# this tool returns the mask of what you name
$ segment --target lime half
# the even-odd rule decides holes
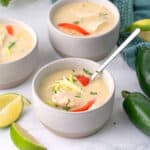
[[[23,108],[23,106],[22,97],[17,95],[14,99],[11,99],[11,101],[5,97],[5,99],[0,100],[0,128],[3,128],[8,126],[18,119],[22,112]]]
[[[17,123],[13,123],[11,127],[10,128],[10,135],[13,142],[16,146],[17,147],[21,150],[46,150],[46,148],[40,145],[33,136],[32,136],[18,124]]]

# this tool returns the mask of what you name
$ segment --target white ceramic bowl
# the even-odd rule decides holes
[[[38,52],[37,47],[37,39],[36,34],[31,27],[22,22],[17,20],[4,18],[0,18],[0,23],[15,24],[19,25],[26,29],[32,36],[34,41],[33,47],[29,53],[23,57],[20,58],[16,60],[4,63],[0,63],[0,89],[5,89],[14,87],[20,84],[28,78],[31,74],[35,68],[36,66],[36,61]]]
[[[102,76],[108,85],[110,92],[109,98],[108,99],[105,104],[100,107],[97,108],[89,111],[81,112],[66,112],[49,106],[42,101],[39,96],[38,93],[39,86],[41,82],[44,77],[55,72],[59,70],[66,69],[74,69],[76,68],[81,69],[86,68],[92,72],[93,72],[100,66],[99,64],[92,61],[86,59],[74,58],[68,58],[64,59],[61,59],[48,64],[40,69],[38,73],[36,74],[32,84],[33,102],[35,112],[40,121],[48,128],[58,134],[63,136],[70,137],[74,138],[87,136],[92,134],[99,130],[109,119],[112,113],[113,106],[114,100],[114,81],[112,77],[108,71],[104,70]]]
[[[81,1],[87,1],[85,0],[60,0],[58,1],[52,5],[49,11],[48,18],[48,24],[49,38],[51,43],[57,52],[64,56],[77,57],[90,58],[88,59],[98,60],[103,58],[109,54],[115,46],[118,39],[119,31],[120,17],[119,12],[115,5],[109,1],[105,0],[90,0],[93,2],[100,4],[102,4],[108,8],[114,15],[116,19],[116,23],[112,28],[112,29],[107,32],[103,34],[98,35],[86,36],[87,37],[73,36],[69,35],[62,32],[54,25],[52,19],[55,12],[58,9],[67,3],[69,3]]]

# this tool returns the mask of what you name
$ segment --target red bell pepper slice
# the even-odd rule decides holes
[[[89,35],[90,33],[84,29],[77,25],[69,23],[62,23],[58,24],[59,27],[68,29],[77,31],[78,32],[84,35]]]
[[[89,84],[90,80],[89,78],[83,75],[77,75],[76,77],[79,82],[84,86],[87,86]]]
[[[6,29],[8,33],[9,34],[13,36],[14,34],[14,30],[12,26],[10,25],[6,25]]]
[[[70,112],[80,112],[88,110],[95,102],[97,100],[93,99],[95,100],[91,100],[81,107],[79,108],[70,110]]]

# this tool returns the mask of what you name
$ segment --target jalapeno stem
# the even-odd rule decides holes
[[[128,91],[122,91],[121,94],[123,98],[125,98],[131,93]]]

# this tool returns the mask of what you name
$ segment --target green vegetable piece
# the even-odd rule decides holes
[[[67,106],[70,104],[71,100],[69,98],[68,101],[66,105]]]
[[[73,23],[78,25],[80,22],[81,21],[74,21]]]
[[[66,106],[62,108],[65,110],[68,111],[70,110],[70,107]]]
[[[81,98],[81,93],[79,93],[74,97],[78,98]]]
[[[65,107],[63,107],[64,110],[69,111],[70,109],[71,108],[67,105],[69,105],[71,101],[69,98],[68,101]]]
[[[91,91],[90,94],[93,95],[97,95],[99,93]]]
[[[16,42],[14,42],[10,43],[10,45],[8,47],[9,50],[13,48],[15,46]]]
[[[75,83],[76,81],[73,75],[71,73],[66,79],[72,83]]]
[[[57,93],[60,89],[60,88],[59,84],[57,84],[52,88],[52,92],[56,94],[57,94]]]
[[[0,4],[3,6],[8,6],[8,4],[9,4],[11,0],[0,0]]]
[[[83,67],[83,72],[88,75],[91,76],[93,74],[91,72],[84,68]]]
[[[106,13],[101,13],[100,11],[99,15],[100,17],[105,16],[109,15]]]
[[[138,78],[139,83],[141,87],[145,94],[147,94],[150,98],[150,48],[146,47],[142,47],[140,48],[139,48],[137,53],[136,60],[136,71]]]
[[[124,98],[123,107],[131,121],[135,124],[135,126],[145,133],[145,134],[150,135],[150,100],[142,94],[137,92],[129,93],[131,92],[126,91],[122,91],[122,95]]]

